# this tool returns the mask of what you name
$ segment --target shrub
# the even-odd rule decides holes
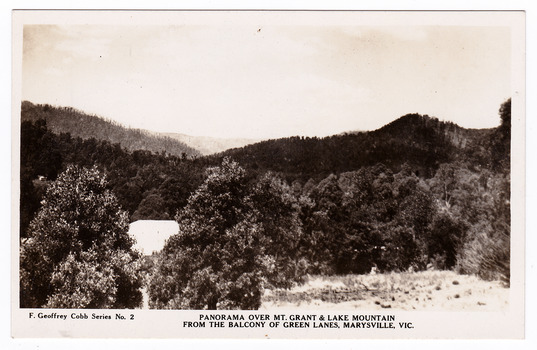
[[[500,280],[509,287],[510,283],[510,249],[509,236],[504,233],[498,234],[491,237],[485,233],[476,234],[474,239],[466,243],[458,258],[457,270],[461,273],[468,274],[474,274],[485,280]]]

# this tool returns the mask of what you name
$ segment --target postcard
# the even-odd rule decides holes
[[[18,338],[84,338],[413,339],[524,339],[525,231],[525,13],[521,11],[198,11],[14,10],[13,15],[12,166],[12,337]]]

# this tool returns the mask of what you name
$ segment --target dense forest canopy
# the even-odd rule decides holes
[[[294,284],[306,274],[366,273],[375,268],[380,271],[420,270],[429,268],[454,269],[462,273],[476,274],[486,279],[500,279],[509,285],[510,267],[510,127],[511,99],[500,105],[498,128],[471,130],[424,115],[408,114],[375,131],[344,134],[323,138],[295,137],[266,141],[206,157],[179,156],[164,152],[133,150],[107,139],[89,138],[55,130],[48,123],[65,117],[65,109],[23,104],[21,128],[21,240],[32,243],[39,237],[48,237],[39,221],[47,207],[42,200],[74,166],[92,170],[105,178],[106,190],[113,194],[130,222],[140,219],[177,219],[182,232],[171,238],[150,268],[150,306],[158,308],[258,308],[261,289]],[[78,266],[72,253],[67,252],[59,266]],[[54,296],[41,297],[40,304],[52,303]]]

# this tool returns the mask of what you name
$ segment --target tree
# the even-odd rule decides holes
[[[31,220],[39,208],[43,193],[42,188],[42,184],[48,180],[53,180],[56,178],[62,162],[62,157],[54,140],[54,136],[48,131],[45,120],[37,120],[34,124],[30,121],[25,121],[21,123],[20,172],[20,231],[21,237],[26,237],[27,229]]]
[[[206,180],[189,199],[188,204],[176,217],[180,227],[180,233],[170,238],[164,247],[149,287],[150,307],[155,308],[180,309],[257,309],[260,305],[263,284],[264,256],[263,248],[259,242],[258,226],[254,218],[244,169],[226,157],[220,167],[208,168]]]
[[[159,191],[153,189],[147,193],[144,199],[140,203],[137,209],[132,216],[132,221],[143,220],[166,220],[170,219],[170,217],[166,210],[165,203],[162,197],[158,192]]]
[[[338,184],[338,178],[332,174],[315,185],[312,179],[304,186],[303,195],[300,199],[301,208],[300,213],[300,218],[303,229],[303,240],[301,246],[301,254],[307,258],[309,265],[309,273],[314,273],[331,274],[335,272],[337,257],[342,248],[342,244],[345,231],[341,229],[341,222],[344,216],[342,215],[341,204],[343,193]]]
[[[366,167],[354,172],[345,173],[341,175],[340,184],[345,194],[343,198],[344,220],[343,232],[345,232],[345,239],[341,242],[342,249],[339,249],[338,266],[339,272],[349,272],[362,273],[369,272],[374,265],[382,269],[389,268],[381,264],[382,251],[387,247],[386,241],[396,241],[396,234],[390,234],[394,227],[392,222],[397,211],[397,203],[394,196],[394,177],[392,172],[381,163],[371,167]]]
[[[259,179],[252,190],[251,198],[254,211],[254,216],[257,224],[260,238],[260,243],[264,248],[264,253],[268,259],[272,261],[266,270],[266,279],[269,285],[282,288],[291,286],[302,278],[305,273],[306,267],[305,259],[301,258],[299,253],[300,245],[303,235],[302,228],[299,218],[300,209],[298,200],[293,194],[289,185],[275,174],[268,172]]]
[[[181,232],[170,238],[162,251],[149,287],[150,307],[173,309],[256,309],[260,306],[263,289],[270,286],[289,287],[305,273],[305,261],[299,257],[298,250],[302,230],[298,217],[298,204],[288,185],[272,173],[267,174],[250,186],[245,170],[228,158],[224,158],[220,166],[208,169],[206,180],[189,199],[187,205],[176,216]]]
[[[429,257],[435,264],[437,268],[448,269],[454,267],[457,261],[457,253],[462,247],[465,237],[466,228],[463,222],[446,211],[437,213],[431,224],[431,231],[428,240],[428,253]]]
[[[479,214],[478,219],[469,229],[463,248],[459,253],[457,267],[460,273],[478,274],[481,278],[488,280],[501,279],[505,284],[510,285],[510,191],[509,174],[499,174],[493,175],[489,174],[480,189],[479,195],[471,204]]]
[[[491,136],[489,147],[491,151],[491,159],[493,168],[498,171],[508,173],[510,170],[510,157],[511,135],[511,100],[510,98],[501,105],[499,110],[500,120],[500,125]]]
[[[138,274],[140,254],[132,249],[133,241],[128,234],[127,213],[120,209],[115,196],[107,188],[106,178],[95,167],[88,169],[70,165],[48,188],[41,208],[29,226],[29,237],[21,241],[20,268],[20,285],[21,307],[101,308],[133,308],[139,306],[142,300],[141,288],[142,281]]]
[[[382,250],[382,264],[378,264],[378,268],[389,270],[405,270],[411,267],[423,270],[427,264],[427,257],[426,238],[430,230],[430,226],[435,210],[432,199],[428,191],[424,190],[424,185],[411,171],[409,167],[404,166],[402,170],[394,176],[393,190],[395,201],[397,205],[396,213],[392,221],[382,229],[385,249]]]

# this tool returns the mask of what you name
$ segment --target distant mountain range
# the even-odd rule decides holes
[[[209,155],[222,152],[233,148],[237,148],[256,143],[262,141],[258,139],[236,138],[220,138],[201,136],[193,136],[177,133],[154,133],[157,135],[166,137],[177,140],[194,148],[199,151],[203,155]]]
[[[177,133],[161,133],[138,129],[128,128],[110,120],[82,112],[70,107],[58,107],[47,105],[37,105],[25,100],[21,108],[21,117],[22,121],[28,120],[33,121],[40,119],[45,119],[50,130],[57,134],[68,133],[75,137],[86,139],[93,138],[119,144],[130,151],[139,150],[147,150],[158,153],[164,151],[170,154],[178,156],[186,155],[190,157],[195,157],[222,152],[228,149],[240,147],[260,141],[255,139],[235,138],[218,138],[193,136]]]
[[[173,155],[194,158],[203,158],[202,162],[207,165],[218,165],[225,156],[233,158],[246,168],[259,173],[270,170],[282,173],[289,180],[316,178],[321,178],[330,174],[356,170],[362,167],[381,163],[395,170],[400,169],[405,163],[413,168],[420,176],[431,177],[441,163],[456,161],[468,161],[485,166],[490,162],[490,145],[496,129],[466,129],[450,122],[444,122],[426,115],[409,114],[399,118],[377,130],[371,131],[352,131],[323,138],[298,136],[264,141],[249,139],[200,137],[190,136],[178,133],[160,133],[127,128],[109,120],[87,114],[69,107],[55,107],[48,105],[36,105],[26,101],[22,105],[21,119],[33,121],[40,119],[46,119],[48,129],[57,134],[66,133],[85,139],[93,138],[119,144],[128,151],[143,150],[159,153],[165,152]]]

